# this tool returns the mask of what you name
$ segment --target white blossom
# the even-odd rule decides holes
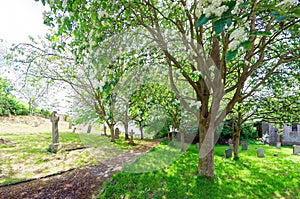
[[[195,108],[199,109],[201,105],[201,102],[199,101],[193,101],[190,103],[190,107],[197,107]]]
[[[230,37],[231,41],[229,44],[229,49],[232,50],[232,51],[237,49],[237,48],[240,44],[241,43],[246,40],[246,34],[243,28],[240,27],[236,29],[231,33]]]
[[[240,43],[239,41],[235,40],[234,40],[230,42],[228,47],[229,49],[229,50],[233,51],[237,49],[237,48]]]
[[[283,1],[276,5],[276,7],[279,6],[286,4],[289,5],[297,4],[298,2],[298,0],[283,0]]]
[[[102,17],[106,18],[104,17],[108,17],[108,13],[104,11],[99,11],[98,16],[99,21]]]
[[[237,40],[240,41],[244,41],[245,37],[245,32],[243,28],[240,27],[236,29],[231,33],[230,38],[231,39]]]
[[[67,5],[67,1],[69,0],[64,0],[62,6],[64,9],[65,9]]]
[[[222,14],[228,10],[228,7],[226,5],[222,5],[224,6],[219,7],[214,10],[215,15],[220,17]]]
[[[193,74],[196,76],[202,75],[201,74],[201,72],[197,70],[192,72],[194,73]]]

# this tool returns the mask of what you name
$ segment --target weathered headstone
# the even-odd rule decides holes
[[[293,145],[293,155],[298,155],[296,154],[300,153],[300,146],[296,145]]]
[[[277,142],[276,144],[276,148],[280,149],[281,147],[281,142]]]
[[[115,131],[115,139],[119,139],[120,132],[119,128],[116,128]]]
[[[226,148],[225,153],[226,158],[228,158],[232,157],[232,149],[227,149]]]
[[[72,129],[72,121],[70,121],[69,124],[69,129]]]
[[[56,153],[58,149],[59,135],[58,130],[58,126],[59,116],[58,116],[56,111],[52,112],[50,120],[51,120],[52,124],[52,144],[50,146],[52,152]]]
[[[196,143],[196,146],[195,144],[196,148],[200,149],[199,148],[199,143],[200,142]]]
[[[39,126],[39,122],[35,121],[34,123],[34,127],[38,127]]]
[[[131,128],[130,135],[130,139],[129,144],[134,145],[133,137],[134,133],[132,129]]]
[[[242,142],[242,150],[248,150],[248,143],[246,142]]]
[[[233,144],[229,144],[229,149],[233,150],[234,149]]]
[[[257,151],[257,155],[260,159],[261,158],[265,157],[263,148],[258,148]]]
[[[89,124],[87,129],[87,133],[91,133],[92,125]]]
[[[107,134],[106,133],[107,129],[105,125],[104,126],[103,130],[104,132],[105,137]]]

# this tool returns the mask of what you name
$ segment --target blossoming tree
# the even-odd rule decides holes
[[[198,174],[214,178],[214,152],[213,147],[214,143],[213,134],[226,115],[232,111],[236,103],[250,96],[265,82],[271,77],[280,65],[289,63],[299,58],[299,36],[297,32],[299,27],[299,10],[298,2],[293,0],[278,1],[254,0],[250,1],[236,0],[208,0],[198,1],[190,0],[166,1],[160,0],[156,1],[148,0],[76,0],[72,1],[50,0],[41,0],[45,5],[46,1],[51,8],[51,12],[45,13],[45,23],[57,29],[57,35],[69,35],[73,38],[70,46],[74,54],[79,58],[85,53],[92,53],[93,49],[100,48],[102,40],[110,36],[119,34],[140,27],[147,33],[136,32],[136,36],[142,35],[144,39],[156,44],[164,55],[170,70],[177,70],[188,83],[196,94],[195,100],[202,104],[198,109],[198,121],[200,150],[199,155]],[[256,81],[251,83],[251,88],[248,90],[249,80],[256,76]],[[177,91],[173,84],[174,91]]]

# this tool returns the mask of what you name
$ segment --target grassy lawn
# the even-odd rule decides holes
[[[48,152],[50,143],[51,145],[51,132],[15,133],[4,133],[0,132],[0,138],[6,142],[0,142],[0,184],[7,184],[33,178],[40,177],[73,168],[76,168],[89,165],[95,165],[100,161],[112,157],[134,147],[127,144],[122,137],[114,143],[110,143],[110,137],[102,136],[98,133],[79,133],[63,132],[59,134],[59,138],[61,146],[59,152],[55,154]],[[137,147],[145,142],[137,140],[135,142]],[[83,149],[71,150],[81,147],[87,147]]]
[[[278,150],[276,147],[253,144],[249,145],[249,150],[245,151],[240,151],[240,160],[236,161],[232,159],[225,159],[225,150],[228,146],[215,146],[215,180],[210,180],[196,176],[198,151],[194,146],[190,146],[187,152],[179,156],[180,151],[162,143],[145,156],[140,157],[132,164],[126,167],[127,172],[118,172],[111,180],[106,182],[103,187],[103,191],[99,198],[168,198],[193,198],[197,199],[206,198],[294,198],[300,198],[300,156],[291,155],[292,151],[291,147],[284,147]],[[264,148],[266,158],[257,158],[256,151],[258,147]],[[275,157],[273,153],[278,153],[280,157]],[[151,172],[138,173],[144,170]]]

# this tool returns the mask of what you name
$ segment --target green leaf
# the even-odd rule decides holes
[[[206,23],[211,19],[207,17],[203,14],[198,18],[198,19],[196,23],[196,28],[198,28]]]
[[[254,32],[250,35],[253,36],[259,36],[257,35],[264,36],[268,36],[272,35],[272,33],[268,31],[257,31],[255,32]]]
[[[280,22],[281,21],[282,21],[287,17],[283,16],[281,16],[277,18],[276,21]]]
[[[226,21],[227,27],[230,27],[232,23],[232,18],[228,18]]]
[[[291,11],[294,16],[298,18],[300,18],[300,7],[298,7],[300,6],[296,7]]]
[[[231,13],[231,12],[234,8],[236,4],[236,1],[228,1],[230,2],[226,2],[225,5],[228,6],[228,10],[222,14],[222,18],[224,18],[232,14]]]
[[[237,50],[231,51],[232,50],[228,51],[227,50],[226,57],[226,62],[228,62],[232,60],[234,58],[235,58],[238,53],[238,48]]]
[[[279,16],[279,14],[277,12],[273,11],[270,13],[270,16],[275,17]]]
[[[224,30],[225,26],[226,22],[227,24],[227,20],[221,19],[217,21],[214,23],[214,30],[216,34],[219,34]]]
[[[251,41],[247,40],[249,41],[242,42],[240,45],[240,47],[244,47],[246,50],[250,50],[252,46]]]
[[[247,1],[243,3],[242,2],[241,6],[246,6],[250,4],[251,3]]]

